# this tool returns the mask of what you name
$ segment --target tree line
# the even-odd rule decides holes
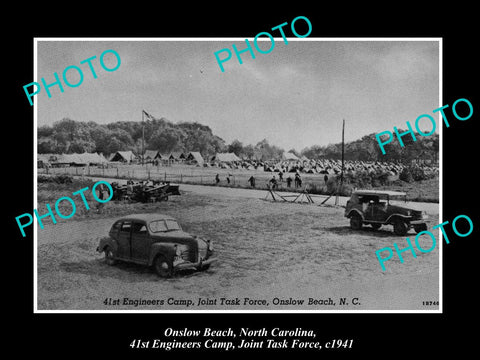
[[[221,138],[214,134],[208,126],[195,122],[189,122],[173,123],[164,118],[146,120],[142,126],[142,122],[122,121],[106,124],[100,124],[93,122],[81,122],[65,118],[50,125],[42,126],[37,129],[38,144],[37,153],[71,153],[98,152],[107,156],[116,152],[130,150],[140,155],[143,147],[146,150],[157,150],[161,153],[198,151],[205,157],[224,152],[232,152],[243,158],[261,160],[281,160],[284,149],[269,143],[265,138],[254,145],[235,140],[228,144]],[[400,147],[399,143],[394,141],[385,147],[386,155],[382,154],[374,134],[369,134],[359,139],[345,144],[345,160],[380,161],[402,161],[406,162],[423,157],[437,159],[439,143],[438,133],[427,137],[418,136],[415,143],[409,136],[404,137],[405,147]],[[341,159],[341,142],[324,146],[314,145],[299,151],[293,149],[287,150],[300,157],[305,156],[310,159],[318,159],[322,158],[335,159]],[[142,146],[142,135],[144,131],[144,140]]]

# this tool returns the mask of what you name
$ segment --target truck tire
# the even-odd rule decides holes
[[[417,234],[422,231],[426,231],[427,229],[427,224],[423,223],[424,224],[417,224],[413,226],[415,231]]]
[[[405,235],[407,233],[408,229],[408,227],[406,223],[401,219],[395,219],[393,223],[393,229],[395,234],[401,236]]]
[[[381,228],[382,224],[378,223],[371,223],[372,228],[375,230],[377,230]]]

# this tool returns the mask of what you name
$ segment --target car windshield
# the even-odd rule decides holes
[[[155,233],[158,232],[163,232],[175,230],[180,230],[180,226],[179,225],[175,220],[168,219],[166,220],[159,220],[150,222],[149,227],[151,232]]]
[[[177,221],[169,219],[166,219],[165,221],[168,230],[182,230],[177,222]]]

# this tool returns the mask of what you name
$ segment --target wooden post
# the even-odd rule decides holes
[[[115,177],[119,178],[119,171],[117,166],[116,170],[117,176]]]

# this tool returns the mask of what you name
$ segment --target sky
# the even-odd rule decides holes
[[[242,64],[238,61],[232,48],[233,43],[240,50],[247,48],[243,38],[222,38],[217,40],[169,39],[112,41],[59,39],[37,39],[37,77],[31,81],[40,82],[43,77],[48,85],[54,82],[54,71],[61,79],[64,68],[73,65],[80,67],[84,75],[83,82],[77,87],[67,87],[63,81],[64,93],[56,86],[50,87],[51,99],[43,88],[34,98],[38,126],[49,125],[64,118],[87,122],[92,121],[103,124],[119,121],[142,121],[142,109],[156,118],[163,117],[174,123],[183,122],[198,122],[208,126],[228,144],[236,139],[245,144],[255,144],[265,138],[270,143],[288,150],[293,148],[299,151],[313,145],[325,145],[341,142],[341,119],[345,119],[345,141],[357,140],[367,134],[390,130],[395,126],[406,129],[406,120],[414,126],[416,118],[422,114],[430,114],[438,121],[438,113],[432,114],[432,110],[441,106],[439,92],[439,42],[435,40],[415,41],[411,39],[399,41],[388,40],[338,41],[316,38],[288,38],[288,44],[281,38],[275,38],[273,50],[267,54],[261,54],[253,47],[253,38],[248,38],[255,52],[255,59],[247,52],[241,54]],[[101,67],[99,60],[101,53],[111,49],[119,54],[122,62],[117,70],[108,72]],[[214,52],[229,48],[233,56],[223,64],[225,71],[220,71]],[[66,79],[74,84],[80,80],[76,70],[68,70]],[[117,61],[111,52],[103,57],[107,67],[114,67]],[[270,39],[261,37],[257,45],[265,52],[271,45]],[[87,63],[80,62],[95,55],[92,64],[98,77],[94,79]],[[428,133],[432,125],[423,119],[419,124],[423,132]]]

